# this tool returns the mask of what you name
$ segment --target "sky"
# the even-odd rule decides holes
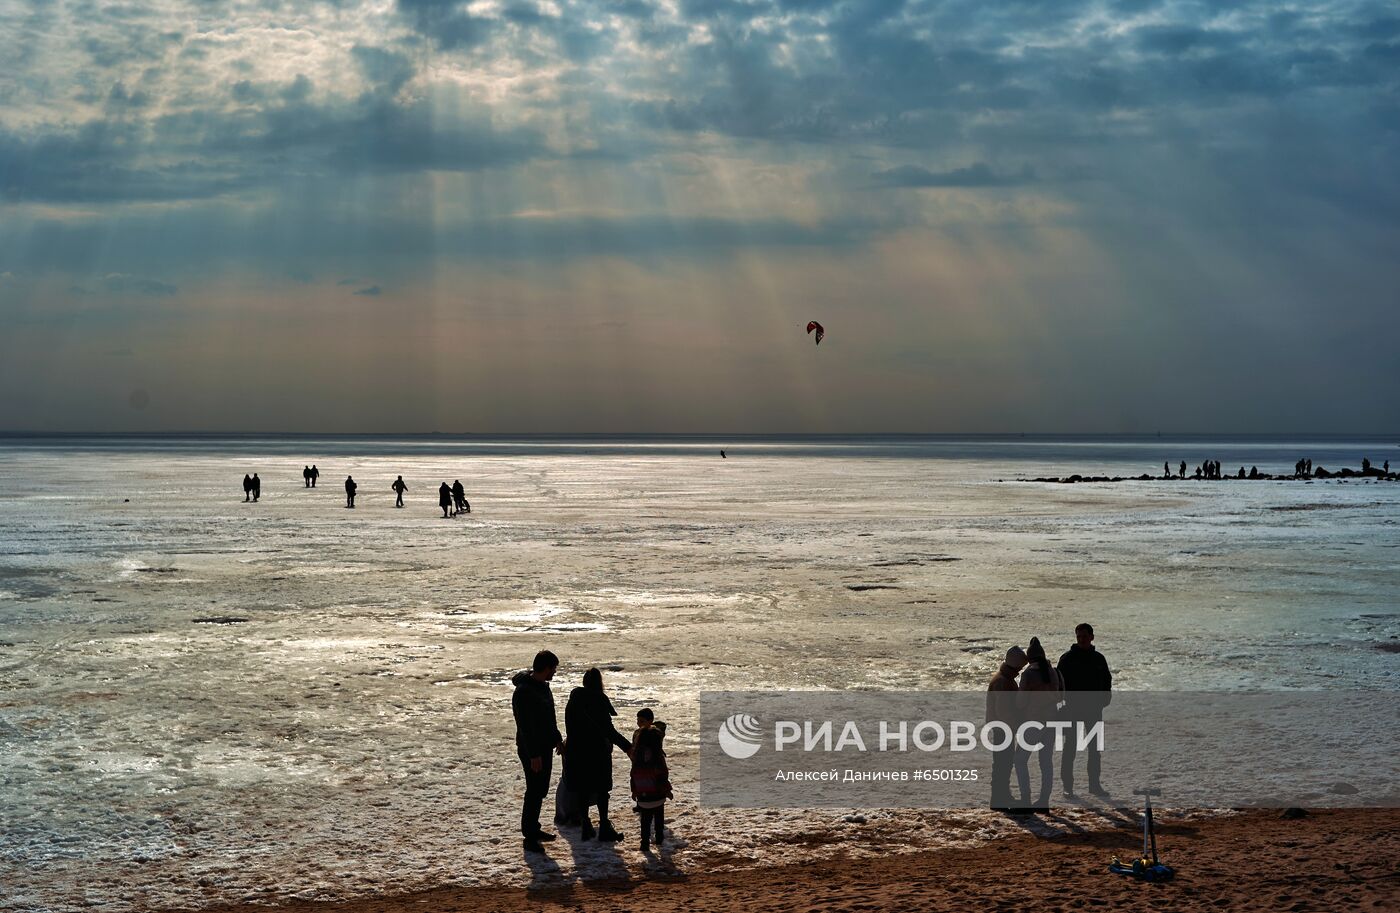
[[[1400,417],[1400,9],[1392,2],[1077,0],[502,0],[0,2],[0,430],[556,433],[693,432],[1397,432]],[[803,330],[810,319],[827,328],[819,348]]]

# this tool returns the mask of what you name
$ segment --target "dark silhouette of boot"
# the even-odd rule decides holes
[[[586,818],[582,821],[581,841],[587,841],[592,840],[597,834],[591,822]]]
[[[537,838],[525,838],[523,842],[525,852],[538,853],[544,853],[544,848]]]
[[[603,820],[599,827],[598,838],[600,842],[617,842],[623,840],[623,835],[619,832],[615,830],[609,822]]]

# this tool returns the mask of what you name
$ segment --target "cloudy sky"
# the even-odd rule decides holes
[[[1400,9],[1392,2],[1155,2],[1151,0],[503,0],[0,2],[0,429],[571,432],[676,431],[1398,431],[1400,408]],[[828,328],[820,349],[802,331],[810,318]]]

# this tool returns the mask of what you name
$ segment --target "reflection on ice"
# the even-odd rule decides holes
[[[935,814],[719,813],[696,806],[698,691],[740,688],[982,689],[1005,647],[1039,635],[1057,656],[1077,621],[1092,620],[1122,688],[1397,687],[1396,645],[1400,486],[1046,487],[988,483],[1018,467],[994,461],[739,455],[714,474],[704,453],[647,457],[537,453],[480,460],[420,447],[410,454],[353,457],[362,493],[402,472],[411,489],[405,510],[368,494],[349,512],[334,489],[303,489],[300,452],[283,482],[275,455],[183,453],[178,464],[137,452],[22,454],[4,464],[42,499],[0,499],[0,820],[0,884],[16,909],[131,909],[93,884],[140,882],[147,906],[192,906],[263,896],[268,884],[302,896],[342,896],[453,883],[529,882],[514,839],[522,781],[512,745],[509,677],[544,646],[564,660],[553,687],[559,707],[590,665],[603,668],[624,729],[643,705],[667,721],[677,799],[671,819],[679,871],[997,839],[1007,825],[979,811]],[[471,522],[444,522],[413,479],[463,478],[476,510]],[[97,497],[130,473],[156,478],[183,497],[114,504]],[[248,470],[267,465],[260,504],[210,498]],[[557,879],[598,876],[589,854],[561,854]],[[647,863],[625,846],[612,864],[639,875]]]

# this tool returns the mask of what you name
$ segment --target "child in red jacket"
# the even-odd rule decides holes
[[[673,797],[663,745],[666,724],[655,720],[652,709],[644,708],[637,713],[638,728],[633,737],[631,780],[631,790],[641,818],[641,851],[649,852],[653,841],[651,834],[654,829],[654,841],[657,846],[662,845],[664,832],[664,803]]]

